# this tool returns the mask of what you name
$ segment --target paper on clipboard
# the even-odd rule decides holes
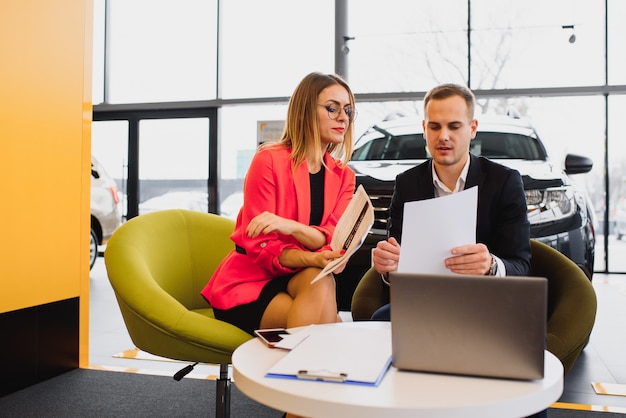
[[[391,333],[390,328],[354,328],[314,326],[308,329],[309,335],[271,368],[267,373],[265,377],[314,380],[318,381],[377,386],[381,381],[391,362]]]
[[[342,256],[330,262],[311,282],[311,284],[334,271],[341,265],[346,262],[353,253],[361,246],[373,224],[374,220],[374,210],[368,195],[362,185],[359,185],[348,206],[337,223],[330,245],[333,250],[344,250],[345,252]]]
[[[402,241],[398,266],[398,272],[405,273],[418,273],[450,274],[450,270],[445,267],[444,259],[451,256],[451,249],[461,245],[472,244],[476,242],[476,226],[478,187],[474,187],[446,196],[436,198],[405,203],[404,210],[402,232]]]

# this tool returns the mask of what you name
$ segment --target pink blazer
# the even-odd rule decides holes
[[[254,156],[244,182],[244,204],[238,215],[234,231],[231,237],[235,244],[245,249],[246,254],[240,254],[233,249],[218,267],[201,293],[214,308],[227,309],[256,300],[265,284],[274,278],[296,273],[299,269],[293,269],[280,265],[278,258],[283,250],[288,248],[305,249],[297,240],[290,236],[274,233],[260,236],[253,239],[246,236],[246,228],[252,218],[264,211],[268,211],[276,214],[308,225],[311,207],[309,173],[306,161],[297,167],[293,175],[290,157],[291,149],[278,144],[273,146],[262,148]],[[339,165],[337,160],[326,153],[325,158],[326,169],[324,184],[324,210],[320,226],[316,228],[325,234],[329,244],[338,220],[351,200],[355,186],[355,174],[350,168]],[[328,245],[317,251],[329,249]]]

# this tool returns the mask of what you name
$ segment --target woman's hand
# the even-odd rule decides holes
[[[249,238],[255,238],[262,234],[268,234],[272,232],[280,233],[286,235],[293,235],[295,229],[299,227],[299,223],[293,220],[287,219],[266,211],[253,218],[247,226],[246,231]]]
[[[280,264],[286,267],[293,268],[316,267],[323,269],[329,263],[343,254],[343,251],[334,251],[328,250],[316,252],[294,249],[287,249],[281,252],[279,259]]]
[[[255,238],[261,235],[266,235],[273,232],[285,235],[290,235],[307,248],[314,251],[326,245],[326,236],[320,231],[314,228],[291,219],[281,217],[270,212],[265,211],[253,218],[247,226],[246,231],[249,238]]]

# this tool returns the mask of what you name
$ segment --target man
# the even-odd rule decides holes
[[[455,273],[479,275],[527,275],[530,267],[530,235],[526,204],[522,181],[518,172],[482,157],[478,157],[469,153],[470,143],[476,136],[478,121],[474,118],[475,100],[473,93],[466,87],[453,84],[442,84],[428,92],[424,100],[424,118],[422,122],[425,140],[432,159],[397,176],[391,203],[388,227],[388,240],[379,242],[373,252],[373,265],[386,281],[389,272],[397,270],[400,251],[404,203],[448,195],[478,185],[478,198],[476,242],[450,249],[451,256],[444,260],[446,268]],[[373,314],[372,320],[390,320],[389,305],[385,305]],[[446,219],[425,219],[424,222],[446,222]],[[408,233],[420,234],[419,230]]]

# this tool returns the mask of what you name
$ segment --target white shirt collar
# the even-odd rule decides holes
[[[435,197],[439,197],[448,195],[454,193],[458,192],[464,189],[469,168],[470,160],[469,155],[456,183],[454,190],[450,190],[438,177],[433,162],[431,165],[434,189],[435,189]]]

